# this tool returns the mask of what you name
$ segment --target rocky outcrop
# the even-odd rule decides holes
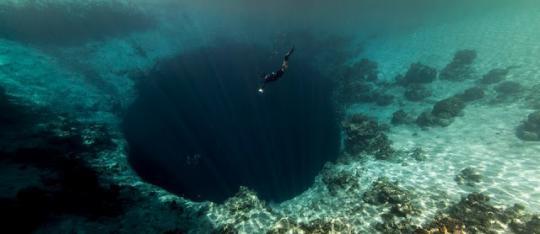
[[[273,211],[263,200],[259,199],[256,193],[246,187],[241,186],[235,195],[227,199],[224,203],[220,205],[213,203],[209,206],[209,210],[205,212],[209,215],[211,220],[215,223],[215,227],[212,233],[238,233],[249,232],[245,230],[262,230],[276,221],[276,215]],[[256,217],[259,217],[259,223],[248,222]]]
[[[372,183],[371,187],[368,191],[364,193],[362,198],[364,202],[375,205],[390,204],[404,204],[410,202],[410,198],[411,194],[407,191],[399,187],[398,183],[389,181],[389,179],[385,177],[381,177]]]
[[[49,110],[11,102],[14,98],[4,95],[8,99],[7,105],[21,114],[6,126],[0,121],[0,161],[2,168],[9,167],[17,168],[12,173],[40,178],[35,183],[21,188],[16,180],[11,192],[0,195],[0,215],[7,218],[0,221],[3,228],[18,233],[27,233],[35,231],[46,233],[68,232],[83,225],[86,232],[117,232],[121,233],[148,232],[159,230],[185,230],[187,225],[193,228],[195,224],[203,230],[208,230],[210,226],[200,214],[203,205],[191,203],[190,207],[186,207],[186,201],[163,190],[143,182],[130,170],[125,156],[121,136],[109,126],[92,122],[82,122],[70,115],[53,112]],[[141,223],[136,220],[151,219],[152,223]],[[1,114],[6,106],[2,104]],[[49,222],[53,218],[57,222]]]
[[[536,111],[530,114],[529,114],[527,120],[523,121],[521,125],[517,127],[516,132],[517,137],[523,140],[528,141],[540,141],[540,111]]]
[[[415,102],[419,102],[432,95],[431,91],[423,85],[417,84],[412,84],[407,87],[404,93],[404,96],[407,100]]]
[[[420,126],[424,127],[431,126],[447,126],[451,124],[454,118],[461,114],[462,111],[466,106],[464,101],[458,96],[452,96],[452,97],[444,99],[440,101],[435,104],[431,111],[424,111],[417,117],[416,122]]]
[[[482,99],[485,95],[484,89],[479,87],[472,87],[467,89],[462,93],[457,96],[462,99],[462,100],[466,102],[470,102]]]
[[[482,175],[475,169],[471,167],[468,167],[460,171],[460,173],[455,176],[454,180],[460,185],[464,185],[473,186],[478,183],[482,181]]]
[[[391,103],[392,101],[389,95],[381,95],[375,91],[375,87],[374,82],[378,81],[378,66],[376,62],[366,59],[362,59],[351,67],[347,68],[342,72],[341,79],[339,80],[338,97],[340,101],[349,104],[359,102],[377,102],[378,104],[383,106]]]
[[[523,206],[517,204],[507,209],[498,208],[491,204],[489,196],[479,193],[472,193],[461,199],[461,201],[451,206],[437,215],[437,216],[431,223],[424,225],[424,227],[416,230],[416,233],[470,233],[493,233],[500,232],[505,230],[503,225],[509,225],[512,230],[517,233],[540,233],[540,225],[538,225],[538,217],[525,214]]]
[[[476,51],[472,50],[461,50],[456,52],[454,56],[452,61],[441,71],[440,76],[441,79],[453,81],[461,81],[473,78],[474,71],[472,65],[477,55]]]
[[[360,60],[360,61],[356,63],[349,69],[345,72],[345,76],[352,77],[355,79],[363,81],[376,81],[378,78],[378,64],[375,62],[365,58]]]
[[[310,222],[297,222],[289,217],[284,217],[275,223],[267,233],[270,234],[276,234],[299,233],[312,233],[316,234],[331,233],[353,233],[353,229],[351,225],[339,219],[321,218],[309,221]]]
[[[0,204],[2,213],[9,214],[9,219],[7,230],[32,231],[46,222],[51,218],[60,215],[75,215],[89,218],[100,217],[116,217],[123,214],[131,200],[127,187],[101,181],[99,173],[89,162],[89,157],[99,152],[115,149],[115,144],[111,141],[112,137],[105,126],[97,124],[83,124],[68,116],[55,115],[54,113],[45,113],[42,109],[38,114],[26,109],[28,117],[21,119],[13,119],[12,125],[17,125],[18,131],[3,131],[0,135],[0,161],[3,163],[35,168],[40,173],[41,183],[33,186],[23,188],[16,192],[16,197],[4,197]],[[16,106],[9,104],[12,108],[21,109],[25,106]]]
[[[464,102],[461,98],[457,97],[451,97],[442,100],[436,103],[433,108],[432,113],[432,114],[438,118],[449,119],[453,118],[459,115],[465,107],[465,103]]]
[[[321,173],[322,180],[331,195],[335,196],[341,191],[347,192],[356,190],[359,188],[358,179],[359,176],[355,173],[350,172],[345,170],[338,170],[333,164],[327,163],[324,167]]]
[[[253,209],[268,209],[265,203],[258,198],[256,193],[246,187],[241,186],[236,194],[232,197],[228,199],[224,202],[223,207],[230,212],[236,213],[240,215],[247,213]]]
[[[378,93],[374,94],[374,100],[377,105],[382,106],[386,106],[390,105],[394,102],[394,98],[396,98],[392,95],[383,93],[381,94],[376,94]]]
[[[358,155],[363,153],[368,154],[373,154],[378,159],[388,159],[394,152],[391,146],[391,142],[385,134],[382,127],[375,121],[361,114],[355,114],[343,123],[343,127],[345,132],[345,152],[351,155]]]
[[[428,110],[423,112],[416,118],[415,122],[418,126],[423,127],[442,126],[447,126],[451,124],[451,120],[447,119],[443,119],[435,117],[431,112],[431,111]]]
[[[491,70],[486,74],[484,75],[480,81],[480,83],[485,85],[494,84],[502,81],[505,79],[509,72],[509,71],[508,67],[507,69],[496,68]]]
[[[411,231],[415,229],[409,222],[407,218],[413,215],[419,214],[419,209],[412,203],[412,194],[399,186],[397,182],[391,182],[385,177],[381,177],[372,184],[369,190],[364,193],[362,197],[363,201],[370,204],[380,206],[388,206],[390,207],[387,212],[380,215],[383,222],[378,222],[374,223],[375,229],[385,233],[392,232],[396,232],[397,230],[406,231],[406,230]]]
[[[433,82],[436,79],[437,75],[437,70],[434,68],[428,66],[421,63],[415,63],[411,64],[407,72],[404,76],[397,80],[397,83],[406,86],[412,84],[424,84]]]
[[[508,97],[509,96],[519,94],[522,90],[523,92],[523,87],[520,83],[513,81],[506,81],[501,83],[494,87],[494,89],[497,93],[500,98]]]
[[[528,107],[532,108],[533,109],[540,110],[540,92],[537,91],[540,90],[540,84],[536,84],[538,85],[533,85],[530,89],[528,93],[525,97],[525,101]]]
[[[413,149],[408,153],[408,156],[416,160],[417,161],[423,161],[427,160],[427,157],[426,152],[423,148],[419,147],[417,147]]]
[[[395,80],[397,84],[407,87],[404,93],[404,96],[407,100],[416,102],[421,101],[428,97],[432,95],[431,91],[427,88],[426,88],[425,84],[429,84],[435,80],[437,76],[437,72],[434,68],[424,65],[420,63],[412,63],[405,75],[398,75]]]
[[[346,103],[365,102],[373,102],[374,100],[374,85],[367,83],[359,81],[355,82],[349,83],[345,86],[349,86],[348,87],[344,87],[344,92],[342,93],[343,99]]]
[[[513,231],[517,234],[540,234],[540,216],[538,215],[533,215],[529,220],[525,221],[517,219],[513,219],[510,223],[510,226]]]
[[[391,123],[394,125],[396,125],[409,124],[414,122],[414,118],[411,117],[408,113],[401,109],[399,110],[394,112],[392,115]]]

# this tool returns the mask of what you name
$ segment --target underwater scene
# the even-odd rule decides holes
[[[164,234],[205,233],[266,233],[270,234],[349,233],[415,233],[419,234],[470,233],[540,234],[540,1],[480,0],[474,1],[390,0],[282,0],[266,1],[244,0],[1,0],[0,13],[0,233],[160,233]]]

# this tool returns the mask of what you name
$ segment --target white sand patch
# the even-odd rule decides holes
[[[532,210],[540,212],[540,194],[536,188],[540,185],[540,144],[524,142],[518,139],[514,134],[515,128],[529,111],[521,108],[517,105],[495,107],[491,106],[469,105],[465,111],[465,115],[457,118],[453,124],[446,128],[435,128],[425,131],[413,128],[395,128],[389,136],[394,142],[395,148],[409,148],[420,146],[428,153],[428,160],[413,168],[405,174],[397,172],[396,178],[400,178],[403,183],[414,188],[426,188],[430,186],[438,187],[447,191],[450,196],[456,199],[460,196],[473,191],[480,191],[485,192],[492,197],[494,202],[509,205],[516,203],[522,203]],[[454,180],[455,175],[465,167],[472,167],[479,170],[484,178],[483,182],[474,187],[464,186],[459,186]],[[411,136],[416,132],[418,136]]]

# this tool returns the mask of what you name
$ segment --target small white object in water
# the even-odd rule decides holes
[[[261,87],[258,91],[258,92],[263,93],[264,91]]]

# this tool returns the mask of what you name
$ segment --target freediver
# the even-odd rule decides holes
[[[263,78],[263,82],[261,86],[258,91],[263,94],[265,85],[270,82],[276,81],[283,76],[288,67],[288,61],[290,56],[294,51],[295,47],[293,46],[285,55],[280,69],[271,73],[267,74],[262,77]]]

